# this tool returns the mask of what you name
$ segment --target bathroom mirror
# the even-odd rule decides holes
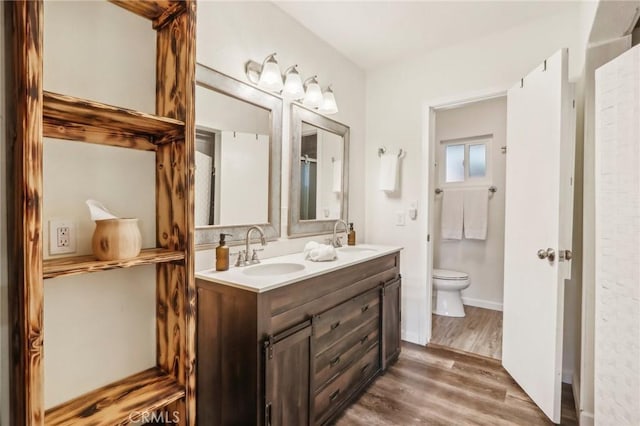
[[[288,236],[297,236],[315,235],[332,232],[334,224],[337,219],[347,220],[348,192],[348,173],[349,127],[298,105],[292,103],[291,118],[291,167]]]
[[[243,241],[249,226],[258,225],[262,227],[268,240],[280,237],[280,188],[282,117],[282,99],[198,63],[196,69],[196,125],[195,220],[197,245],[217,243],[220,233],[232,234],[226,241]]]

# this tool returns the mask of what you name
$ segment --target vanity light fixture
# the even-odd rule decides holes
[[[283,82],[281,72],[275,57],[276,53],[267,56],[261,65],[253,61],[248,61],[245,66],[245,70],[247,77],[252,83],[256,84],[261,88],[270,91],[278,92],[282,90],[283,86]]]
[[[305,93],[302,80],[298,71],[297,70],[297,65],[293,65],[286,70],[284,74],[285,78],[283,90],[282,92],[283,96],[289,99],[296,100],[302,99],[305,95]]]
[[[323,93],[323,99],[322,103],[319,108],[319,112],[327,114],[334,114],[338,112],[338,109],[334,94],[330,84]]]
[[[317,80],[317,76],[314,76],[307,79],[304,84],[305,90],[305,95],[303,100],[303,104],[308,107],[317,108],[321,105],[323,101],[323,97],[321,89]]]

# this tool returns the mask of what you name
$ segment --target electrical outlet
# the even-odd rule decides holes
[[[49,222],[49,254],[52,255],[76,253],[76,245],[75,224],[73,221],[65,219],[51,219]]]

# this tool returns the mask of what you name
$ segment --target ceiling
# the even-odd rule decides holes
[[[473,39],[504,31],[510,28],[524,24],[530,21],[562,13],[579,13],[580,1],[504,1],[274,1],[276,5],[311,31],[366,71],[398,60]]]

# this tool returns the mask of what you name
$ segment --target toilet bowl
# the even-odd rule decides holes
[[[467,273],[449,270],[435,269],[432,276],[433,280],[433,285],[435,290],[434,313],[438,315],[453,317],[464,317],[465,315],[463,304],[461,298],[461,290],[466,289],[471,284]]]

